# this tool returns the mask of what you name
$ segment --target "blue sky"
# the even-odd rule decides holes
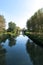
[[[29,19],[38,9],[43,8],[43,0],[0,0],[0,13],[2,16],[3,14],[6,20],[6,24],[7,22],[6,27],[9,27],[7,26],[8,22],[12,21],[16,23],[16,25],[22,27],[20,28],[26,27],[26,23],[27,19]]]

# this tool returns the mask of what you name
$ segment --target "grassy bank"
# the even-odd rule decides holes
[[[39,45],[43,45],[43,34],[34,34],[26,32],[25,35],[26,35],[37,44]]]
[[[3,33],[0,33],[0,37],[4,35],[10,35],[15,37],[20,34],[17,33],[7,32]]]
[[[14,37],[18,36],[18,34],[10,32],[6,32],[4,33],[0,33],[0,43],[5,40],[11,38],[16,38]]]

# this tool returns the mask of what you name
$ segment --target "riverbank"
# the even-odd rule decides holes
[[[43,46],[43,35],[35,34],[25,33],[26,37],[27,36],[37,44],[41,46]]]
[[[3,42],[7,39],[12,39],[18,36],[20,34],[17,34],[9,32],[4,32],[6,33],[0,33],[0,44],[3,40]]]
[[[18,33],[6,32],[4,33],[0,33],[0,37],[4,35],[10,35],[14,37],[18,36],[19,34]]]

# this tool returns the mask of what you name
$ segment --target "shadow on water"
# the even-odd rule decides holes
[[[43,65],[43,48],[39,46],[32,42],[31,44],[28,39],[26,46],[27,53],[29,54],[33,63],[33,65]]]

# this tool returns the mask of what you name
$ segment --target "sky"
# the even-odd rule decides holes
[[[14,21],[12,22],[16,23],[16,25],[22,28],[26,27],[26,23],[27,21],[38,9],[43,8],[43,0],[0,0],[0,15],[3,15],[6,20],[6,29],[8,27],[8,23],[11,21]]]

